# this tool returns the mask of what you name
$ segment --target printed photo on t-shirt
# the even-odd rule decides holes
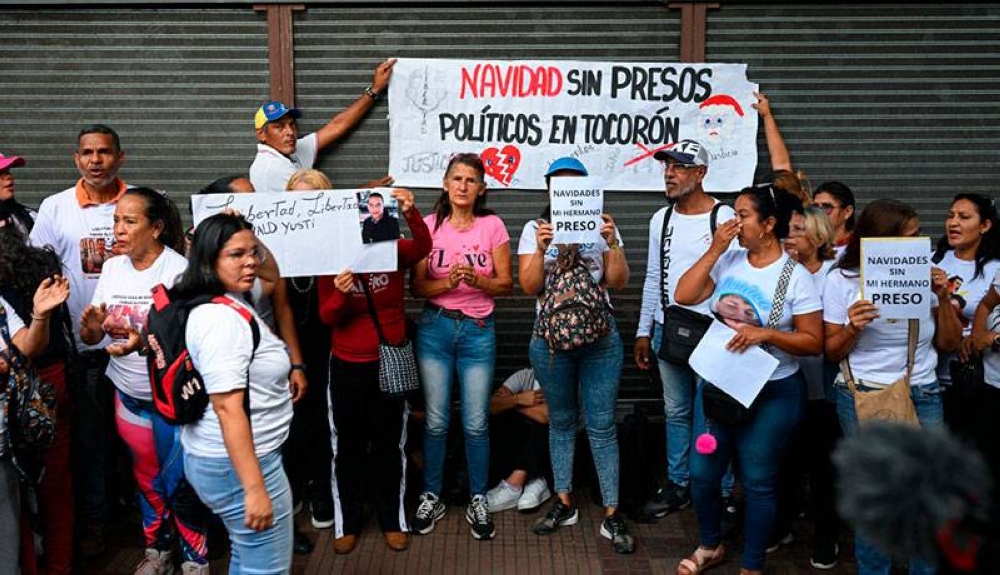
[[[731,328],[736,329],[743,325],[762,326],[765,318],[769,315],[771,305],[768,297],[755,285],[746,282],[734,277],[726,277],[717,288],[717,296],[712,304],[712,310],[719,319]]]
[[[948,280],[949,299],[964,329],[971,324],[971,319],[965,315],[964,310],[967,305],[967,301],[968,291],[961,288],[965,282],[963,278],[958,275],[952,275]]]
[[[81,266],[84,274],[88,275],[97,276],[101,274],[103,267],[105,261],[118,254],[115,251],[115,243],[112,239],[101,237],[85,237],[80,240],[80,246]]]
[[[358,192],[358,201],[359,221],[361,226],[363,243],[369,243],[398,240],[400,236],[400,228],[398,220],[398,204],[396,199],[389,194],[378,190]]]
[[[106,307],[107,315],[102,326],[104,330],[112,339],[121,340],[127,339],[129,330],[133,330],[141,333],[145,327],[150,303],[149,298],[135,296],[131,297],[122,296],[115,298],[123,303],[111,303]]]

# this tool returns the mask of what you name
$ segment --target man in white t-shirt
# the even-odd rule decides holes
[[[258,109],[254,118],[254,123],[258,145],[257,154],[250,168],[250,179],[257,192],[283,192],[289,179],[296,170],[312,168],[319,152],[344,136],[360,122],[388,86],[395,60],[391,59],[381,63],[376,67],[372,84],[366,88],[361,96],[314,133],[300,138],[296,120],[302,115],[297,108],[289,108],[279,101],[269,101]]]
[[[83,128],[78,135],[78,148],[73,157],[81,177],[74,186],[48,197],[42,201],[29,241],[36,246],[50,246],[59,257],[70,283],[70,295],[67,302],[75,334],[79,334],[80,320],[83,309],[90,303],[105,261],[115,255],[113,225],[114,206],[129,187],[117,175],[126,158],[115,130],[105,125],[95,124]],[[77,514],[82,530],[77,539],[79,553],[85,557],[100,554],[104,547],[104,525],[108,513],[106,486],[108,477],[110,436],[114,427],[113,388],[103,385],[103,375],[109,358],[101,343],[89,347],[77,338],[79,362],[67,368],[68,387],[73,393],[72,467]]]
[[[680,278],[711,246],[715,225],[734,218],[734,210],[704,192],[703,183],[707,173],[710,156],[706,148],[694,140],[681,140],[668,149],[657,152],[653,157],[663,164],[668,205],[657,211],[650,220],[647,266],[634,352],[636,364],[642,370],[650,369],[650,359],[657,360],[665,404],[667,459],[667,484],[643,507],[647,513],[659,517],[690,506],[688,451],[691,444],[693,399],[699,378],[689,365],[668,362],[656,356],[663,338],[664,306],[674,306],[673,293]],[[711,313],[707,302],[683,307],[707,316]],[[724,495],[731,496],[732,476],[728,473],[724,483]]]

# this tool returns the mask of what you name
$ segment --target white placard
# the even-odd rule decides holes
[[[927,317],[930,312],[931,282],[931,243],[929,237],[900,237],[896,238],[861,238],[861,297],[872,302],[878,308],[880,319],[917,319]]]
[[[369,190],[320,190],[300,192],[194,195],[191,200],[196,225],[206,218],[227,209],[233,209],[241,213],[254,227],[255,233],[276,258],[282,277],[338,274],[345,269],[360,272],[396,271],[396,242],[383,242],[363,246],[359,218],[358,193]]]
[[[564,156],[577,157],[592,174],[603,177],[606,190],[664,191],[662,168],[652,155],[683,139],[697,140],[710,150],[711,164],[703,184],[707,191],[735,191],[751,184],[757,162],[757,114],[753,107],[757,85],[747,80],[745,64],[555,61],[503,61],[399,58],[389,88],[390,172],[402,186],[438,188],[450,157],[457,152],[474,152],[484,159],[489,187],[546,190],[544,174],[551,161]]]
[[[713,384],[748,408],[763,388],[779,364],[779,360],[756,345],[750,347],[740,354],[726,349],[726,345],[736,335],[736,331],[715,319],[711,324],[704,337],[692,353],[689,363],[692,369],[705,380]]]
[[[554,229],[553,244],[585,244],[596,243],[600,237],[600,230],[603,223],[601,216],[603,212],[603,192],[600,179],[593,177],[553,177],[550,181],[550,195],[551,221]]]

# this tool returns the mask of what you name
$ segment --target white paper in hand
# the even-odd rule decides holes
[[[756,345],[739,354],[726,349],[726,344],[736,335],[736,331],[715,319],[710,326],[702,340],[694,350],[690,358],[690,367],[706,381],[712,383],[745,406],[749,408],[778,365],[779,360]]]

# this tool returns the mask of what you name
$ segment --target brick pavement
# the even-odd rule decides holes
[[[344,573],[349,574],[487,574],[604,575],[673,574],[679,560],[693,550],[697,541],[697,528],[693,511],[687,510],[673,514],[654,524],[630,524],[637,539],[637,553],[627,556],[616,555],[598,532],[602,513],[581,488],[581,518],[578,525],[564,528],[553,536],[539,537],[530,532],[530,526],[540,513],[521,514],[511,510],[493,515],[497,528],[497,539],[487,542],[476,541],[470,535],[462,506],[449,506],[447,514],[431,535],[413,538],[410,549],[399,553],[388,550],[374,520],[370,520],[354,552],[346,556],[335,555],[332,548],[332,530],[317,531],[309,525],[307,512],[296,518],[304,532],[317,544],[315,550],[308,556],[295,556],[293,573],[306,575]],[[139,525],[133,521],[118,521],[111,529],[109,550],[102,556],[81,565],[80,574],[129,574],[141,558],[142,548]],[[809,566],[808,525],[803,521],[795,524],[796,541],[768,557],[767,574],[783,575],[828,573],[835,574],[853,574],[857,571],[849,561],[849,548],[841,553],[842,564],[832,571],[818,571]],[[738,555],[732,552],[730,560],[709,572],[725,575],[738,573]],[[212,563],[212,573],[226,573],[226,560]],[[849,547],[849,538],[845,532],[841,542]],[[740,549],[737,542],[731,549]]]

